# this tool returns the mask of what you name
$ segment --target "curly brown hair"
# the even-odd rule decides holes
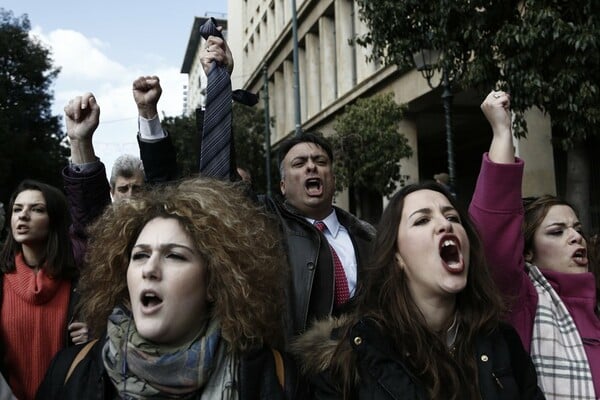
[[[206,265],[207,271],[207,297],[210,303],[209,312],[220,319],[222,335],[233,351],[242,351],[265,344],[277,347],[281,342],[284,301],[284,284],[287,269],[274,222],[245,196],[239,186],[206,178],[193,178],[168,186],[157,187],[134,199],[113,204],[90,228],[89,250],[79,286],[82,298],[80,312],[83,319],[96,335],[105,331],[108,316],[117,304],[129,305],[129,294],[126,282],[126,274],[132,249],[143,227],[151,220],[158,217],[176,218],[195,244]],[[189,318],[203,318],[192,314]]]

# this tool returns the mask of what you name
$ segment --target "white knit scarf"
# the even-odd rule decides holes
[[[538,303],[534,320],[531,347],[531,356],[538,375],[538,383],[548,399],[565,399],[592,400],[596,399],[591,372],[581,337],[573,320],[565,305],[551,285],[535,265],[527,263],[528,273],[538,294]]]

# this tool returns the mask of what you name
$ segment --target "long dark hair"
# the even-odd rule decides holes
[[[34,180],[24,180],[17,186],[10,199],[7,211],[7,219],[11,218],[15,201],[18,195],[22,192],[28,190],[40,191],[46,202],[46,208],[49,219],[49,230],[46,245],[45,261],[42,265],[47,274],[56,278],[70,278],[76,275],[77,270],[75,265],[69,233],[70,219],[66,197],[61,191],[54,187]],[[6,239],[0,251],[0,272],[9,273],[15,271],[15,256],[22,248],[20,243],[16,242],[9,226]]]
[[[496,327],[502,313],[502,302],[485,262],[481,243],[475,229],[466,212],[443,186],[433,182],[408,185],[393,196],[382,215],[374,245],[372,260],[364,271],[362,284],[359,284],[356,313],[348,329],[361,318],[370,318],[375,322],[399,355],[411,354],[406,359],[411,371],[423,385],[430,398],[458,399],[479,397],[476,362],[473,352],[477,336],[491,332]],[[432,190],[443,194],[458,212],[470,243],[470,260],[466,287],[457,295],[456,302],[459,329],[454,352],[450,353],[444,339],[430,329],[408,290],[407,278],[402,268],[398,268],[395,258],[398,229],[406,196],[420,190]],[[351,398],[356,382],[356,364],[346,344],[341,343],[336,354],[341,358],[338,370],[333,372],[341,379],[345,398]]]

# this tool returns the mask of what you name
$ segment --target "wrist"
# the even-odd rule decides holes
[[[512,138],[512,131],[510,127],[502,126],[500,127],[494,127],[492,128],[493,136],[497,138]]]
[[[70,138],[71,158],[72,162],[76,164],[82,164],[94,161],[96,158],[91,138],[80,139],[74,138]]]
[[[139,116],[144,118],[147,119],[152,119],[158,115],[158,111],[156,106],[138,106],[138,112]]]

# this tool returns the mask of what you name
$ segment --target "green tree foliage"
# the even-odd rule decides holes
[[[247,170],[252,176],[254,190],[263,193],[266,189],[266,173],[264,137],[264,113],[259,109],[234,103],[232,112],[233,116],[232,129],[234,137],[236,162],[238,166]],[[195,117],[179,116],[175,117],[163,117],[162,126],[169,132],[177,150],[178,167],[181,173],[185,177],[197,174],[199,166],[199,141]]]
[[[255,107],[250,107],[240,104],[234,103],[233,108],[233,119],[232,126],[235,142],[236,164],[240,167],[245,169],[251,174],[254,190],[260,193],[266,193],[266,187],[267,183],[266,172],[265,127],[264,111]],[[273,177],[275,172],[272,163],[271,169]]]
[[[516,135],[526,135],[527,129],[521,113],[534,105],[551,114],[553,127],[564,133],[563,146],[568,149],[576,142],[598,132],[600,127],[600,3],[596,0],[527,0],[523,1],[457,0],[425,1],[418,0],[382,1],[357,0],[362,20],[368,25],[369,32],[356,40],[360,45],[373,45],[373,57],[404,68],[413,68],[412,54],[424,48],[441,50],[444,54],[437,67],[445,67],[462,87],[474,87],[485,85],[486,90],[498,85],[511,93],[513,110],[517,112]]]
[[[359,44],[373,46],[373,57],[404,68],[412,68],[412,54],[424,48],[441,50],[444,55],[436,66],[447,70],[454,83],[465,88],[482,88],[485,92],[496,86],[511,92],[511,106],[515,114],[514,133],[518,136],[525,136],[528,130],[522,113],[535,105],[550,115],[554,137],[563,149],[567,150],[567,186],[563,195],[578,208],[582,222],[589,226],[591,219],[589,215],[590,206],[597,202],[591,201],[589,153],[586,148],[590,135],[598,135],[600,126],[600,0],[452,0],[424,1],[420,0],[382,1],[357,0],[361,18],[368,26],[370,32],[356,39]]]
[[[179,172],[182,178],[190,177],[196,175],[199,169],[199,142],[196,125],[196,119],[192,116],[163,116],[161,123],[163,127],[169,134],[177,152],[177,161]]]
[[[451,78],[469,82],[469,84],[495,82],[500,70],[493,51],[495,37],[506,21],[512,21],[518,18],[517,0],[498,1],[482,0],[444,0],[438,1],[404,0],[400,1],[390,0],[377,1],[356,0],[360,10],[360,18],[369,27],[369,32],[357,39],[358,44],[373,46],[372,59],[383,59],[386,64],[396,64],[402,69],[409,69],[414,67],[413,55],[423,49],[436,49],[442,51],[443,55],[436,66],[447,69]]]
[[[60,70],[53,68],[49,50],[35,39],[29,36],[30,24],[27,16],[15,17],[12,12],[0,8],[0,198],[5,202],[14,188],[23,178],[33,178],[61,187],[60,169],[67,163],[68,149],[60,143],[66,135],[61,130],[59,116],[52,115],[51,108],[53,93],[50,88]]]
[[[537,106],[551,115],[553,128],[564,134],[560,144],[567,149],[600,131],[600,3],[596,0],[558,1],[538,0],[525,0],[522,5],[522,19],[508,22],[497,34],[495,40],[499,63],[503,66],[502,75],[511,93],[513,110],[523,111],[533,105]],[[526,131],[526,127],[521,123],[520,132]]]
[[[391,93],[366,98],[358,99],[355,104],[348,106],[337,119],[334,128],[336,132],[330,139],[335,150],[335,166],[336,182],[339,189],[351,186],[368,189],[377,192],[383,196],[393,193],[401,178],[399,159],[412,156],[412,150],[405,136],[399,132],[398,122],[403,118],[404,107],[396,104]]]
[[[591,157],[596,157],[588,146],[594,142],[588,138],[593,135],[599,138],[600,126],[600,2],[596,0],[555,1],[545,0],[524,0],[522,6],[522,17],[519,23],[508,23],[496,38],[499,62],[503,65],[503,73],[512,97],[512,107],[519,112],[516,127],[519,134],[526,132],[525,122],[520,117],[523,111],[534,104],[550,115],[555,143],[567,151],[566,184],[562,195],[579,210],[579,218],[584,226],[597,230],[600,213],[597,189],[592,190]],[[596,215],[594,228],[592,214]]]

